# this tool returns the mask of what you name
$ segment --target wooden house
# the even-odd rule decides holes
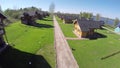
[[[36,18],[41,20],[42,19],[50,15],[48,14],[50,13],[43,11],[37,11],[35,12],[36,14]]]
[[[43,12],[41,11],[36,11],[35,14],[36,12],[36,17],[41,20],[41,19],[45,18],[43,16]]]
[[[68,24],[69,24],[73,23],[72,19],[73,21],[72,17],[68,16],[64,16],[63,19],[63,23]]]
[[[79,18],[80,17],[72,14],[68,14],[70,15],[64,15],[63,18],[63,23],[68,24],[72,24],[74,22],[72,21]]]
[[[25,12],[20,16],[21,20],[21,23],[28,25],[32,25],[36,24],[35,20],[38,19],[42,19],[50,15],[49,14],[48,12],[40,11],[27,11],[29,12]]]
[[[74,24],[74,32],[80,36],[81,37],[85,37],[83,38],[87,37],[95,35],[94,34],[95,29],[100,29],[101,27],[102,25],[103,27],[103,23],[100,21],[86,20],[88,19],[83,18],[81,19],[77,19],[73,22]]]
[[[79,15],[77,14],[66,14],[58,13],[57,15],[62,21],[63,19],[63,23],[68,24],[72,24],[74,22],[72,21],[79,18]]]
[[[48,12],[43,11],[43,16],[44,18],[48,16],[50,16],[46,13]]]
[[[4,27],[3,20],[7,18],[1,13],[0,14],[0,49],[2,46],[3,48],[5,44],[6,45],[5,41],[4,40],[3,35],[5,34]]]
[[[62,20],[63,20],[63,14],[61,13],[56,13],[57,16]]]
[[[21,23],[28,25],[34,25],[35,24],[35,20],[36,16],[34,11],[30,11],[28,12],[24,12],[22,16],[21,14]]]

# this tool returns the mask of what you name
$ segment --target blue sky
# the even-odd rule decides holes
[[[55,4],[55,11],[67,12],[72,13],[80,13],[81,11],[84,12],[84,11],[87,12],[91,12],[95,15],[97,13],[101,14],[101,16],[112,18],[118,17],[120,20],[120,6],[119,8],[120,4],[119,5],[120,1],[120,0],[0,0],[0,4],[3,10],[7,9],[8,8],[16,9],[19,8],[23,7],[21,8],[27,7],[36,6],[34,7],[42,8],[42,10],[46,10],[45,11],[49,9],[49,7],[50,3],[54,2]]]

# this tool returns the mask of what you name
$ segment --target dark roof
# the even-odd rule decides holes
[[[44,15],[46,13],[43,11],[36,11],[37,14]]]
[[[37,14],[41,14],[43,12],[41,11],[36,11]]]
[[[33,11],[27,11],[29,12],[24,12],[23,15],[26,16],[35,16],[35,12]],[[22,16],[22,15],[21,14],[21,16]]]
[[[120,28],[120,23],[116,26]]]
[[[102,25],[100,21],[96,21],[88,20],[77,20],[78,23],[82,31],[90,31],[88,30],[92,28],[96,29],[100,28]]]
[[[27,12],[29,15],[30,16],[35,16],[35,11],[31,11]]]
[[[1,13],[0,14],[0,18],[6,19],[7,17]]]
[[[87,20],[85,17],[81,17],[80,20],[84,21]]]
[[[72,20],[70,21],[80,18],[78,16],[66,15],[62,17],[64,18],[62,19],[67,20]]]

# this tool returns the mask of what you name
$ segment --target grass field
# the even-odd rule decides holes
[[[120,59],[120,53],[119,55],[120,47],[120,41],[119,43],[120,38],[119,38],[120,36],[114,35],[116,34],[107,33],[107,31],[105,30],[98,30],[98,32],[107,36],[107,38],[101,38],[94,40],[68,40],[68,42],[70,46],[70,47],[74,49],[73,53],[78,63],[81,68],[119,68],[120,66],[119,64],[120,62],[118,59]]]
[[[92,40],[68,40],[68,42],[76,59],[80,68],[120,68],[120,60],[119,62],[120,56],[120,36],[110,32],[106,30],[97,30],[97,32],[107,37],[101,38],[100,38]],[[69,27],[71,29],[73,29],[72,25],[74,24],[65,25],[67,24],[61,24],[61,28],[63,28],[67,29]],[[66,32],[64,32],[64,29],[62,29],[64,33],[64,34],[68,36],[69,35],[69,37],[73,37],[72,36],[70,31],[73,31],[68,29],[68,31]],[[68,34],[70,33],[70,35]]]
[[[54,68],[55,66],[55,59],[54,44],[53,23],[52,18],[48,17],[49,18],[46,18],[42,20],[37,20],[37,24],[38,23],[40,24],[37,26],[29,26],[22,24],[19,22],[14,23],[10,25],[7,28],[6,26],[6,31],[7,35],[10,45],[10,46],[3,56],[2,56],[4,63],[2,63],[4,67],[5,66],[4,62],[5,63],[9,65],[8,67],[15,68],[31,68],[29,67],[38,68]]]

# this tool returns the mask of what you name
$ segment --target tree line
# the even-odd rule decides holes
[[[23,12],[27,11],[31,11],[42,10],[35,7],[27,7],[29,8],[25,8],[15,9],[6,9],[4,12],[4,13],[7,17],[8,19],[12,21],[16,21],[20,19],[20,14],[21,16]]]

